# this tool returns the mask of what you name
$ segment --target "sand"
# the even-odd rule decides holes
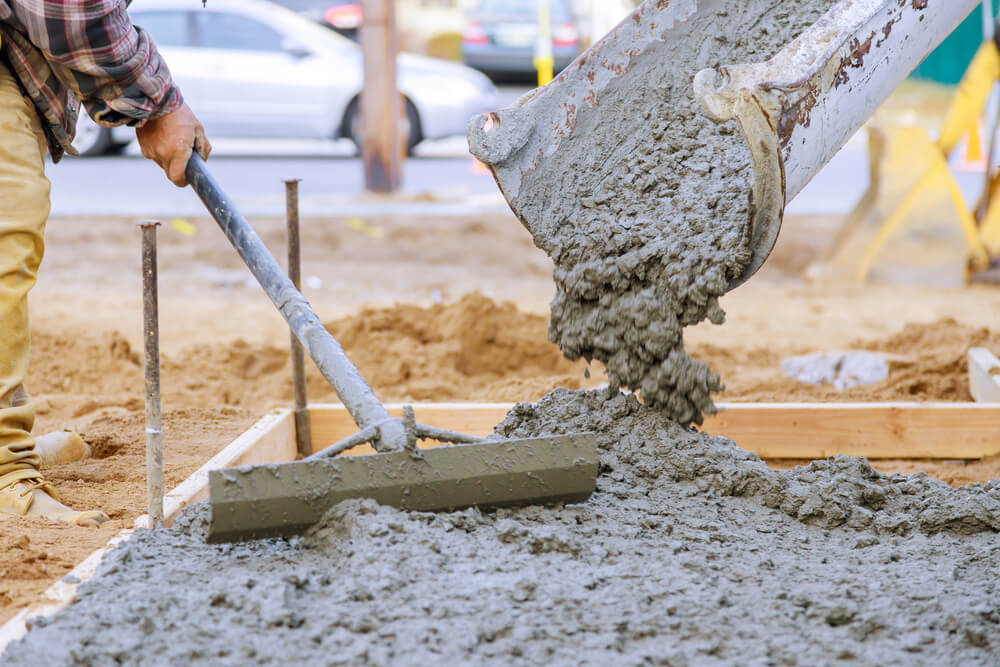
[[[518,405],[498,429],[501,435],[528,435],[586,429],[600,433],[601,469],[597,491],[588,502],[570,506],[431,514],[402,512],[362,500],[338,504],[305,537],[216,547],[204,544],[205,507],[193,507],[174,529],[141,533],[106,558],[95,578],[81,587],[78,603],[37,626],[4,657],[12,665],[63,664],[420,664],[450,660],[468,664],[693,664],[995,664],[1000,657],[1000,616],[994,572],[1000,564],[1000,483],[957,489],[923,476],[883,476],[861,460],[840,457],[787,472],[774,471],[727,440],[690,432],[624,394],[559,390],[534,405]]]
[[[733,369],[732,377],[722,397],[743,402],[822,401],[973,401],[969,389],[967,353],[972,346],[1000,350],[1000,332],[984,327],[964,325],[951,318],[942,318],[928,323],[907,323],[899,331],[883,337],[856,339],[845,344],[844,349],[866,350],[884,354],[889,363],[890,376],[880,382],[839,391],[831,384],[815,386],[795,381],[785,376],[780,369],[780,359],[796,354],[789,348],[776,348],[772,346],[730,347],[708,344],[693,346],[693,353],[716,366]]]

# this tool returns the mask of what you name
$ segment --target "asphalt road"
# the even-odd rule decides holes
[[[392,202],[363,197],[363,172],[360,160],[354,157],[293,156],[282,150],[263,155],[241,156],[218,152],[208,161],[211,171],[239,208],[247,215],[279,215],[284,213],[284,179],[300,177],[301,208],[304,215],[329,215],[365,209],[374,211],[392,207],[418,206],[430,213],[457,206],[503,209],[505,205],[491,176],[476,172],[471,156],[409,159],[404,166],[404,196]],[[195,215],[204,211],[191,189],[179,189],[170,184],[156,165],[138,156],[112,158],[68,159],[48,169],[52,187],[52,214],[60,216],[89,215],[127,215],[165,217]],[[419,196],[420,202],[405,201]]]
[[[384,213],[439,215],[508,210],[491,175],[476,167],[463,136],[420,144],[415,157],[405,161],[402,196],[389,199],[364,196],[362,165],[351,142],[217,140],[210,167],[219,182],[246,215],[284,215],[283,178],[301,178],[301,209],[304,215],[372,215]],[[48,170],[53,186],[53,216],[118,215],[167,219],[203,214],[203,208],[191,190],[172,187],[156,166],[140,157],[134,145],[124,156],[111,158],[68,158]],[[840,214],[848,212],[867,187],[868,157],[863,132],[854,138],[785,210],[789,214]],[[975,200],[982,177],[975,173],[960,173],[955,175],[969,202]],[[510,102],[525,89],[505,88]]]

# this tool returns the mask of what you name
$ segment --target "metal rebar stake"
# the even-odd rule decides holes
[[[139,222],[142,236],[142,263],[145,391],[146,423],[147,507],[151,528],[155,528],[163,523],[163,455],[160,389],[160,366],[159,349],[157,267],[157,228],[161,224],[156,221]]]
[[[310,456],[312,451],[303,349],[293,331],[290,335],[290,343],[294,406],[294,418],[296,430],[296,443],[299,456],[303,458]],[[299,224],[299,193],[298,186],[301,179],[289,179],[284,181],[286,188],[286,207],[288,258],[288,275],[296,289],[301,290],[301,258]]]

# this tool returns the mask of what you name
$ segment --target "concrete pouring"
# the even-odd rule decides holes
[[[497,170],[516,169],[526,154],[532,167],[518,173],[506,195],[537,246],[553,258],[556,295],[552,302],[549,337],[569,359],[598,359],[606,365],[611,385],[641,390],[643,399],[683,423],[700,422],[702,413],[714,411],[711,394],[724,388],[719,376],[704,363],[685,353],[682,329],[707,320],[720,325],[726,317],[718,301],[750,261],[751,156],[740,128],[733,120],[718,125],[700,111],[691,86],[698,71],[730,64],[765,61],[817,20],[835,1],[819,0],[791,3],[774,0],[754,0],[711,11],[700,9],[635,58],[648,66],[623,66],[611,83],[600,89],[597,102],[559,112],[572,119],[572,139],[564,141],[553,156],[538,147],[553,130],[537,119],[540,109],[514,107],[497,113],[502,132],[470,130],[470,146],[476,155]],[[560,96],[539,93],[537,106],[561,108],[568,105]],[[521,139],[516,151],[503,144],[515,138]]]

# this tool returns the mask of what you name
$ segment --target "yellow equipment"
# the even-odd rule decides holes
[[[957,215],[968,250],[966,276],[969,281],[1000,282],[1000,205],[997,186],[1000,176],[992,165],[993,141],[986,157],[988,174],[982,196],[974,209],[970,210],[948,166],[948,160],[964,136],[968,135],[967,156],[973,160],[981,158],[979,126],[995,84],[1000,76],[1000,50],[992,38],[983,43],[963,77],[950,104],[938,139],[933,141],[924,127],[870,124],[868,128],[870,175],[869,188],[844,222],[822,260],[837,265],[854,264],[853,249],[846,249],[845,244],[862,222],[872,214],[880,200],[899,198],[898,202],[881,223],[877,234],[868,244],[851,272],[859,282],[867,279],[877,256],[893,234],[914,217],[920,206],[943,189]],[[996,134],[996,119],[992,119],[991,138]]]

